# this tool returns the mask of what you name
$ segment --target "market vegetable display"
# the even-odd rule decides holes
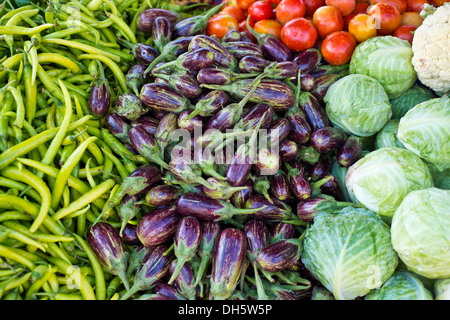
[[[224,2],[183,6],[165,1],[137,1],[121,0],[33,2],[19,4],[5,0],[0,6],[0,300],[439,300],[448,299],[449,257],[449,98],[425,79],[414,63],[416,37],[402,34],[422,9],[413,1],[330,1],[313,3],[301,0]],[[357,22],[367,16],[383,22],[376,31],[365,32]],[[449,5],[433,3],[440,15]],[[336,47],[342,40],[351,46]]]

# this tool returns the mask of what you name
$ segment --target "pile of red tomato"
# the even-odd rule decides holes
[[[250,26],[260,33],[269,33],[282,40],[287,47],[294,52],[301,52],[313,47],[320,49],[325,60],[331,65],[341,65],[349,62],[355,47],[360,43],[372,37],[390,35],[404,39],[412,43],[413,31],[422,24],[423,19],[419,14],[426,2],[437,7],[450,0],[223,0],[228,2],[222,10],[208,21],[207,34],[222,38],[227,31],[232,28],[249,33],[247,29],[247,17]]]

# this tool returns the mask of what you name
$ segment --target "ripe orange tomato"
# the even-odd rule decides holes
[[[234,29],[239,30],[239,24],[236,18],[230,15],[226,14],[220,14],[220,13],[211,17],[208,21],[206,32],[207,36],[215,36],[221,39],[230,29]]]
[[[314,13],[319,7],[324,6],[325,6],[325,0],[304,0],[305,8],[305,16],[313,16]]]
[[[406,11],[412,12],[416,12],[420,14],[421,11],[426,3],[430,4],[430,2],[426,0],[407,0],[407,9]]]
[[[334,65],[341,65],[345,64],[349,62],[356,47],[357,43],[353,35],[348,32],[344,31],[338,31],[328,35],[323,41],[321,46],[321,50],[323,57],[329,64]]]
[[[313,47],[315,44],[317,37],[317,30],[311,22],[304,18],[295,18],[282,26],[281,33],[281,39],[284,44],[292,51],[297,52],[304,51]]]
[[[418,27],[422,24],[424,19],[421,17],[419,13],[415,12],[405,12],[404,14],[403,12],[401,23],[400,25],[414,25]]]
[[[400,26],[401,20],[401,15],[399,11],[394,7],[388,4],[382,3],[377,3],[377,4],[370,6],[367,11],[367,14],[375,18],[376,25],[377,29],[377,35],[390,35]]]
[[[385,3],[390,5],[396,8],[401,14],[405,12],[407,8],[407,0],[370,0],[370,4],[373,5],[377,3]]]
[[[338,8],[341,13],[342,16],[344,17],[352,13],[355,8],[356,4],[356,0],[326,0],[326,5],[333,6],[337,8]]]
[[[340,12],[336,7],[332,6],[322,6],[316,10],[313,16],[313,22],[315,26],[320,37],[325,38],[329,34],[333,32],[343,30],[344,22],[342,16]]]
[[[412,32],[417,29],[417,26],[411,25],[402,25],[395,30],[393,34],[394,37],[397,37],[401,39],[406,40],[411,44],[412,44],[413,39],[414,35]]]
[[[239,8],[241,8],[243,10],[247,10],[252,3],[256,1],[257,0],[236,0],[236,2]]]
[[[246,16],[246,15],[245,11],[241,9],[236,5],[225,5],[220,12],[220,14],[227,14],[232,16],[236,18],[238,22],[245,20]]]
[[[348,28],[348,32],[352,34],[357,42],[362,42],[370,38],[377,36],[377,31],[375,23],[375,19],[369,15],[360,13],[353,17],[349,22]]]
[[[276,10],[276,15],[277,19],[281,24],[285,24],[291,20],[298,18],[304,17],[306,9],[305,5],[303,0],[281,0],[281,2],[277,5]]]
[[[369,3],[363,2],[357,2],[355,6],[355,8],[352,12],[352,14],[365,13],[366,13],[368,8],[370,5]]]
[[[281,37],[281,31],[282,25],[278,21],[271,19],[264,19],[266,20],[261,20],[256,22],[254,26],[255,31],[256,31],[261,34],[267,33],[270,34],[274,35],[276,38],[280,39]]]

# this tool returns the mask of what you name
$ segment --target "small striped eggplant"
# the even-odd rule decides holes
[[[131,130],[131,126],[129,122],[120,116],[116,113],[110,113],[105,116],[105,126],[108,130],[110,133],[123,142],[129,142],[129,131]]]
[[[289,162],[295,159],[298,153],[299,148],[298,144],[294,141],[289,139],[286,139],[280,143],[279,148],[280,161],[284,163],[285,162]]]
[[[255,259],[260,250],[261,250],[269,244],[270,235],[267,227],[265,223],[259,220],[251,219],[245,223],[243,231],[247,239],[248,249],[252,262]]]
[[[311,146],[319,152],[322,153],[326,153],[330,151],[339,149],[345,141],[347,137],[343,130],[336,127],[325,127],[317,130],[313,131],[310,138]]]
[[[279,241],[294,238],[296,232],[295,227],[291,224],[289,223],[279,222],[272,226],[269,233],[270,235],[270,243],[278,242]]]
[[[141,243],[136,234],[136,230],[137,226],[133,224],[127,223],[124,229],[123,228],[122,236],[121,236],[123,241],[126,245],[133,246],[141,245]]]
[[[317,130],[321,128],[326,127],[330,125],[329,119],[324,109],[317,99],[309,92],[301,92],[299,98],[298,102],[299,106],[306,116],[313,130]]]
[[[322,208],[326,208],[322,205],[325,203],[336,202],[336,201],[332,196],[321,194],[299,202],[297,206],[297,215],[302,221],[309,222],[313,222],[314,218],[319,212]]]
[[[198,115],[202,117],[209,117],[215,114],[219,110],[225,106],[228,102],[228,95],[224,91],[218,90],[212,90],[202,97],[196,102],[194,110],[192,111],[186,119],[187,120],[194,117]]]
[[[250,108],[249,113],[247,113],[234,125],[234,129],[246,130],[250,130],[256,128],[259,124],[259,128],[266,129],[270,126],[275,115],[274,110],[272,107],[264,103],[260,103]]]
[[[203,194],[197,193],[183,193],[178,199],[176,205],[178,213],[183,216],[193,216],[200,220],[207,221],[216,221],[230,219],[235,215],[246,214],[254,214],[266,208],[263,206],[253,209],[244,209],[236,208],[229,202],[217,199],[212,199]]]
[[[280,62],[276,62],[272,63],[263,70],[264,73],[267,73],[267,77],[271,79],[285,80],[297,76],[299,71],[298,65],[291,61],[282,61]]]
[[[222,37],[221,41],[224,42],[237,42],[241,41],[242,38],[241,33],[239,30],[233,29],[231,29],[226,32],[226,34]]]
[[[304,168],[300,170],[298,166],[291,166],[291,164],[285,163],[287,170],[287,175],[289,183],[290,188],[293,194],[296,198],[300,200],[304,200],[308,198],[312,195],[312,188],[308,180],[305,176]]]
[[[338,163],[341,167],[349,167],[353,164],[358,160],[359,160],[362,154],[362,147],[363,147],[361,138],[356,136],[350,135],[338,150],[337,154],[336,159]]]
[[[248,42],[254,42],[252,37],[254,37],[248,33],[244,31],[241,31],[241,41]]]
[[[321,76],[332,74],[338,74],[342,76],[348,75],[349,69],[349,64],[347,63],[348,64],[340,65],[336,66],[327,64],[320,64],[314,69],[309,72],[309,74],[313,75],[314,78],[317,78]]]
[[[292,61],[297,64],[298,67],[301,72],[306,74],[315,69],[320,63],[322,59],[322,56],[321,51],[315,48],[311,48],[297,54]]]
[[[267,138],[268,142],[268,146],[274,145],[278,145],[284,141],[290,134],[292,127],[289,121],[285,118],[280,117],[280,118],[274,120],[270,125],[268,129],[268,134]]]
[[[180,187],[173,185],[166,185],[162,185],[154,186],[146,193],[145,198],[145,202],[151,206],[160,207],[167,206],[175,204],[177,198],[182,194],[182,190]]]
[[[290,265],[294,263],[300,256],[302,252],[303,248],[302,244],[303,240],[303,235],[299,238],[294,238],[283,240],[278,241],[270,244],[261,250],[259,252],[256,258],[256,260],[260,268],[268,272],[279,272],[285,269]]]
[[[133,285],[125,294],[120,297],[120,300],[126,300],[133,296],[136,292],[140,291],[149,290],[155,286],[168,272],[170,264],[173,258],[173,254],[172,253],[167,245],[160,245],[155,247],[145,260],[144,259],[142,266],[138,270],[135,276]]]
[[[124,248],[122,241],[118,232],[111,224],[104,222],[98,222],[90,227],[87,232],[86,240],[90,248],[92,249],[100,263],[112,274],[117,275],[123,282],[127,290],[129,289],[129,285],[128,278],[126,274],[128,262],[128,255]]]
[[[192,51],[197,50],[202,48],[211,51],[214,55],[214,63],[219,67],[229,69],[233,71],[237,68],[237,61],[231,53],[226,50],[224,46],[218,41],[214,38],[206,35],[195,35],[189,45],[188,51]]]
[[[334,175],[330,174],[328,174],[320,180],[315,183],[320,186],[321,193],[332,196],[333,197],[338,201],[342,201],[344,199],[343,196],[341,187],[337,179]]]
[[[203,48],[195,50],[186,52],[178,56],[176,60],[174,61],[163,64],[152,69],[152,74],[155,75],[163,73],[164,74],[168,70],[180,70],[194,72],[202,69],[207,68],[212,66],[214,62],[214,54],[210,50]]]
[[[325,156],[321,156],[317,162],[309,169],[309,176],[311,181],[317,181],[323,178],[330,172],[332,165],[331,159],[330,158]]]
[[[182,112],[181,112],[177,120],[178,127],[181,129],[185,129],[191,133],[194,133],[195,128],[201,128],[203,125],[203,120],[201,116],[197,115],[191,116],[192,111],[191,110],[187,110]]]
[[[245,206],[246,201],[253,195],[254,191],[253,192],[253,187],[250,181],[245,181],[241,186],[246,188],[236,192],[231,196],[230,200],[234,207],[239,208],[244,208]]]
[[[198,287],[194,285],[195,278],[194,277],[194,273],[190,264],[186,262],[182,266],[174,280],[174,284],[182,296],[189,300],[195,300],[198,295]],[[177,272],[178,260],[173,260],[169,267],[169,275],[173,276]]]
[[[128,88],[132,90],[133,93],[137,96],[139,96],[140,91],[143,85],[149,81],[148,77],[145,73],[147,66],[143,64],[136,64],[132,66],[131,66],[126,75],[126,84]]]
[[[119,235],[122,236],[126,225],[129,221],[135,217],[136,217],[140,210],[141,209],[139,203],[139,195],[135,194],[136,195],[130,195],[126,194],[121,200],[121,202],[117,211],[117,213],[121,220],[121,226],[119,231]]]
[[[154,136],[157,130],[159,123],[160,120],[157,119],[147,115],[143,115],[134,121],[130,122],[132,127],[139,126],[143,127],[147,132],[153,136]]]
[[[168,164],[163,161],[160,156],[161,152],[159,146],[155,141],[155,138],[146,130],[143,127],[137,126],[131,128],[129,132],[130,141],[135,150],[146,159],[157,164],[163,168],[168,170]]]
[[[222,42],[222,44],[225,48],[227,50],[237,59],[239,60],[247,56],[250,56],[263,57],[263,54],[261,49],[258,44],[242,41],[235,41],[231,42]]]
[[[244,74],[246,73],[240,74],[236,73],[229,69],[225,69],[210,67],[208,68],[204,68],[200,70],[197,75],[197,79],[200,84],[205,85],[223,85],[230,84],[239,79],[243,79],[255,77],[253,74]]]
[[[271,195],[275,198],[280,201],[285,201],[289,199],[291,195],[291,191],[290,189],[289,182],[286,175],[283,171],[279,170],[276,174],[271,177],[270,182],[270,189]]]
[[[156,285],[153,289],[154,294],[159,296],[162,297],[166,297],[170,300],[186,300],[186,296],[185,298],[180,292],[176,286],[172,286],[161,282]]]
[[[184,265],[192,259],[195,255],[201,242],[202,234],[202,230],[201,225],[198,219],[192,216],[186,216],[181,218],[177,226],[174,239],[174,253],[177,259],[175,267],[167,284],[172,284],[179,274]]]
[[[247,241],[243,232],[237,229],[232,228],[228,228],[221,231],[216,244],[212,261],[210,284],[210,300],[224,300],[229,298],[235,290],[240,279],[244,265],[247,249],[246,243]]]
[[[321,103],[323,103],[323,99],[330,86],[342,77],[341,75],[337,74],[329,74],[327,75],[320,76],[315,79],[315,82],[314,87],[311,91],[311,94]]]
[[[162,16],[158,16],[153,20],[152,25],[152,36],[153,42],[157,50],[160,52],[163,50],[164,46],[172,40],[172,26],[170,22],[166,17]]]
[[[100,118],[104,116],[108,111],[110,107],[111,101],[111,94],[109,85],[107,80],[103,77],[98,77],[100,78],[95,79],[89,93],[88,106],[90,113],[95,116]]]
[[[246,189],[246,187],[233,187],[229,185],[226,181],[222,180],[212,177],[211,177],[206,180],[214,187],[212,188],[211,188],[203,186],[203,193],[212,199],[229,200],[231,197],[234,193],[244,189]]]
[[[210,18],[221,10],[226,3],[223,3],[216,6],[214,6],[203,14],[190,17],[182,20],[176,23],[173,27],[173,35],[175,38],[179,37],[194,36],[205,32],[208,21]]]
[[[160,157],[163,158],[164,151],[167,146],[171,143],[174,131],[178,129],[178,115],[174,113],[168,113],[163,116],[158,125],[158,127],[155,133],[155,139],[157,144],[158,144],[161,151]]]
[[[287,204],[272,197],[271,196],[271,201],[267,200],[263,195],[259,194],[254,194],[246,201],[245,206],[246,209],[252,209],[256,210],[259,209],[259,211],[253,214],[252,218],[259,220],[266,221],[271,221],[276,222],[289,219],[292,217],[292,209]]]
[[[193,109],[192,105],[188,98],[180,94],[173,89],[167,85],[155,83],[146,83],[142,88],[139,97],[143,104],[148,107],[152,110],[156,112],[165,112],[180,113],[185,110]]]
[[[226,169],[225,176],[227,180],[230,185],[236,187],[243,186],[246,182],[249,176],[250,172],[252,168],[252,156],[250,153],[251,151],[244,145],[240,146],[229,162]]]
[[[300,86],[302,91],[311,91],[314,87],[315,80],[313,76],[309,74],[303,73],[300,76]]]
[[[303,144],[307,142],[310,138],[312,131],[311,127],[304,113],[298,106],[294,106],[287,111],[284,118],[288,119],[291,125],[291,131],[290,135],[291,139],[299,144]]]
[[[148,66],[145,73],[149,73],[158,63],[169,61],[172,61],[178,58],[182,54],[188,51],[189,45],[193,37],[181,37],[173,40],[166,44],[162,49],[160,53]]]
[[[166,207],[158,208],[142,216],[138,223],[136,233],[139,239],[143,245],[148,247],[162,244],[174,236],[179,220],[179,216],[177,213],[176,207],[173,205]]]
[[[151,64],[157,57],[158,55],[158,51],[153,47],[145,43],[132,43],[125,40],[121,40],[121,41],[124,45],[130,49],[136,61],[142,64],[147,65]]]
[[[259,73],[263,72],[265,68],[269,66],[271,62],[261,57],[255,56],[246,56],[241,59],[240,60],[238,65],[240,73],[248,73],[250,74]]]
[[[200,245],[198,250],[198,254],[201,259],[200,264],[196,272],[196,277],[195,281],[194,286],[201,285],[200,297],[203,297],[203,287],[202,283],[204,275],[212,260],[215,245],[219,234],[221,230],[218,222],[214,221],[204,221],[201,223],[202,231],[202,237]]]
[[[152,9],[147,9],[141,12],[137,17],[136,26],[138,30],[148,34],[152,33],[153,24],[154,20],[158,17],[163,17],[167,19],[171,25],[177,24],[176,23],[181,20],[182,16],[176,12],[169,10],[158,8],[150,8]]]
[[[117,98],[115,108],[115,112],[119,115],[131,121],[135,120],[144,114],[148,112],[147,108],[143,105],[140,99],[134,94],[130,92],[121,94]]]
[[[140,245],[136,247],[135,247],[131,253],[130,254],[128,262],[127,276],[132,277],[135,272],[141,267],[143,263],[151,252],[152,252],[155,247],[153,246],[148,246]]]
[[[128,176],[123,179],[121,192],[124,192],[129,195],[141,195],[145,193],[157,182],[161,180],[162,175],[160,170],[156,166],[150,165],[141,165],[131,172]]]
[[[183,96],[187,98],[192,99],[196,97],[201,93],[201,89],[200,84],[195,77],[190,74],[189,72],[185,71],[178,71],[169,75],[159,74],[156,77],[167,81],[167,85],[168,85],[178,93]]]

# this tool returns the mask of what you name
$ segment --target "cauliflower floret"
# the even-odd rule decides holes
[[[430,88],[440,95],[447,94],[450,92],[450,3],[446,3],[442,6],[437,8],[432,14],[427,16],[420,27],[415,30],[412,46],[413,52],[412,63],[417,73],[419,79],[422,83]],[[423,10],[428,12],[432,7],[428,5]]]

